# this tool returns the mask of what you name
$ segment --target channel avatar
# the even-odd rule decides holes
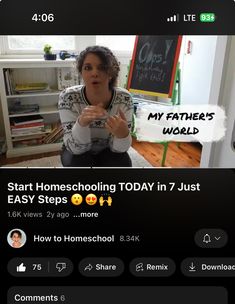
[[[8,233],[7,240],[10,246],[14,248],[19,248],[23,247],[26,241],[26,235],[24,231],[20,229],[13,229]]]

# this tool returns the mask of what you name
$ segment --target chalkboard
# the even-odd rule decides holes
[[[176,70],[180,49],[182,38],[182,36],[137,36],[136,39],[133,53],[127,87],[130,92],[149,95],[167,97],[171,97],[174,84],[174,81]]]

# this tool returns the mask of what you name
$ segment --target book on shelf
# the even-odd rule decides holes
[[[26,83],[22,84],[16,84],[14,89],[16,93],[21,94],[28,93],[43,92],[47,92],[51,89],[50,88],[48,84],[49,83]]]
[[[21,147],[26,146],[56,143],[61,142],[63,138],[63,129],[59,122],[55,122],[57,123],[45,125],[44,130],[44,132],[51,132],[47,135],[43,134],[36,134],[36,133],[41,131],[35,130],[37,129],[31,131],[28,127],[26,131],[21,132],[19,131],[12,134],[13,139],[14,143],[14,146]]]
[[[14,146],[16,149],[16,147],[18,148],[31,146],[40,145],[42,144],[42,138],[36,138],[32,139],[22,139],[18,141],[14,142]]]
[[[6,91],[6,95],[10,95],[14,94],[14,82],[12,73],[13,73],[11,69],[5,69],[3,70],[5,86]]]
[[[23,116],[17,117],[13,117],[10,119],[11,125],[17,126],[18,125],[29,124],[33,123],[44,122],[44,120],[42,116],[40,115],[32,115],[28,116]]]
[[[35,131],[33,130],[37,131],[36,130],[40,131],[44,131],[44,125],[40,126],[27,127],[21,128],[15,128],[13,127],[15,126],[11,127],[11,132],[18,133],[26,131]]]
[[[58,142],[59,140],[63,138],[63,129],[61,124],[57,123],[52,129],[52,130],[48,135],[43,138],[43,143],[47,144],[52,143]]]
[[[8,69],[4,69],[3,75],[4,73],[4,79],[5,85],[6,95],[11,95],[10,88],[9,80]]]
[[[11,125],[11,129],[20,129],[24,128],[37,127],[43,127],[45,126],[44,122],[34,122],[32,123],[28,123],[17,125]]]
[[[19,132],[27,130],[36,130],[36,129],[40,130],[44,129],[44,124],[37,126],[31,126],[19,127],[11,126],[12,133],[13,132]]]
[[[43,134],[34,134],[28,135],[22,134],[24,135],[18,136],[14,138],[13,139],[14,143],[16,141],[26,140],[35,139],[40,139],[42,143],[42,139],[43,139],[45,135]]]
[[[18,114],[22,114],[38,112],[39,110],[39,105],[37,104],[21,104],[21,102],[20,101],[16,101],[16,102],[12,104],[9,108],[9,114],[11,115]]]
[[[43,133],[44,131],[44,129],[42,128],[40,129],[34,128],[30,129],[18,130],[12,130],[11,133],[12,136],[30,135],[37,133]]]

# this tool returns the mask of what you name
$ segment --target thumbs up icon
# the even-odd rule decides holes
[[[20,265],[16,267],[16,271],[19,272],[25,272],[26,270],[26,265],[25,267],[23,263],[20,264]]]

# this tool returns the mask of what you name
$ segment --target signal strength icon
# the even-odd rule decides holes
[[[176,14],[172,16],[167,18],[167,22],[179,22],[179,14]]]

